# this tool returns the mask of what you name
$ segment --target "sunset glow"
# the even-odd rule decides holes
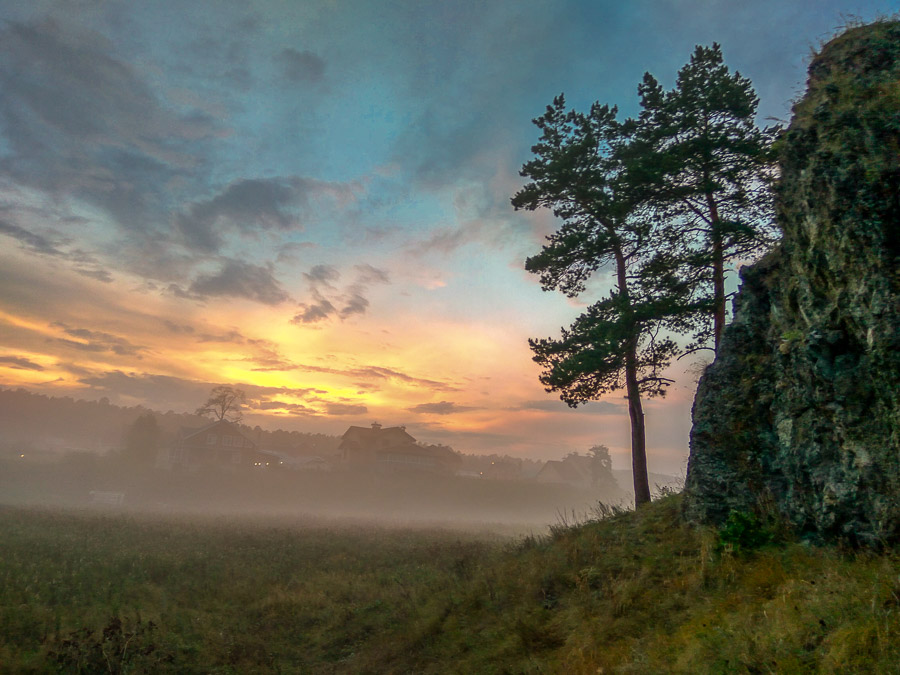
[[[339,435],[351,424],[406,425],[417,439],[461,450],[553,459],[603,442],[612,448],[616,469],[628,466],[628,424],[621,392],[573,411],[543,390],[526,338],[556,335],[584,306],[541,289],[522,266],[556,224],[549,213],[515,213],[509,204],[538,133],[530,122],[560,90],[576,108],[598,99],[635,114],[637,84],[648,69],[668,85],[695,45],[720,41],[729,65],[751,78],[761,97],[760,118],[784,117],[800,89],[809,46],[839,25],[839,15],[897,11],[898,2],[754,3],[753,16],[736,22],[730,2],[573,2],[436,3],[233,2],[149,3],[5,3],[0,16],[0,386],[177,412],[194,410],[217,383],[246,390],[248,424]],[[677,363],[670,397],[647,405],[651,470],[677,473],[684,465],[694,378],[687,363]],[[609,290],[602,274],[593,292]]]

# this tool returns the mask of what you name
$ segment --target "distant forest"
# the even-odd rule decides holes
[[[25,451],[49,457],[68,452],[84,452],[105,453],[123,448],[126,433],[140,416],[152,413],[163,433],[161,444],[172,443],[180,428],[198,428],[210,423],[209,419],[188,413],[156,412],[142,406],[123,407],[110,404],[106,398],[95,401],[80,400],[69,397],[52,397],[21,389],[0,389],[0,458]],[[258,426],[240,425],[246,436],[263,448],[274,449],[287,454],[328,456],[337,453],[341,439],[337,436],[281,430],[265,430]],[[478,455],[462,453],[463,471],[488,473],[499,464],[514,463],[523,477],[533,477],[544,462],[498,454]]]
[[[4,454],[25,450],[53,453],[77,451],[104,452],[121,448],[126,431],[142,415],[153,413],[163,433],[163,443],[172,442],[180,428],[198,428],[210,423],[209,419],[192,414],[169,411],[165,413],[152,411],[142,406],[122,407],[110,404],[106,398],[95,401],[77,400],[70,397],[50,397],[20,389],[0,389],[0,449]],[[256,427],[241,425],[246,435],[262,447],[290,450],[297,454],[331,454],[337,451],[340,437],[280,430],[269,431]]]

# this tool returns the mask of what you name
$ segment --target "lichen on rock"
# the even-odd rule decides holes
[[[801,534],[820,540],[839,540],[873,546],[900,539],[900,22],[886,21],[850,29],[827,44],[811,62],[807,95],[795,105],[792,122],[779,142],[781,175],[777,192],[777,219],[783,235],[779,245],[756,264],[744,269],[732,323],[727,327],[717,358],[702,377],[695,400],[686,491],[688,516],[704,522],[722,522],[731,510],[752,511],[771,506]]]

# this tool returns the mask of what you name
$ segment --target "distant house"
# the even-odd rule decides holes
[[[306,470],[321,471],[328,471],[332,470],[332,464],[327,460],[320,456],[298,456],[275,450],[260,450],[261,454],[266,455],[271,465],[276,465],[284,469],[308,471]]]
[[[344,434],[339,448],[342,462],[349,467],[389,470],[402,469],[420,469],[453,473],[461,466],[461,457],[449,448],[438,446],[422,446],[402,427],[383,428],[380,424],[373,423],[371,427],[350,426]]]
[[[549,483],[566,484],[578,487],[589,488],[593,486],[595,482],[592,466],[592,458],[587,456],[570,455],[564,459],[547,461],[536,476],[535,481],[543,483]]]
[[[255,443],[245,436],[237,425],[224,420],[220,420],[198,429],[182,428],[172,446],[161,453],[158,464],[166,468],[188,470],[192,471],[215,467],[237,469],[243,467],[261,467],[274,465],[277,461],[273,456],[259,451]]]
[[[521,460],[507,459],[498,459],[491,462],[481,473],[482,477],[497,480],[516,480],[521,478],[522,474],[522,464]]]

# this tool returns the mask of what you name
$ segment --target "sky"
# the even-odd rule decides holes
[[[630,466],[628,413],[621,391],[573,410],[543,390],[526,339],[554,336],[610,287],[603,276],[577,301],[544,291],[523,266],[557,224],[548,212],[515,212],[509,199],[525,182],[518,174],[539,134],[531,122],[559,92],[578,110],[596,101],[617,105],[623,117],[638,113],[636,87],[647,70],[668,88],[696,45],[720,42],[728,66],[751,79],[760,98],[759,125],[789,119],[791,105],[802,93],[811,52],[848,21],[867,21],[900,11],[900,1],[787,0],[512,0],[478,1],[274,0],[0,1],[0,386],[179,412],[197,409],[215,384],[237,385],[248,394],[245,423],[338,436],[350,425],[403,425],[421,442],[450,444],[458,451],[553,459],[603,443],[611,449],[615,468]],[[679,361],[668,397],[646,403],[650,471],[678,474],[685,465],[696,368]]]

